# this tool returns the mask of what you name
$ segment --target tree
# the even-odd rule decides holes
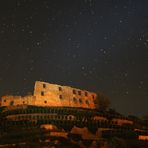
[[[109,98],[105,95],[102,93],[97,93],[97,96],[95,101],[96,107],[99,111],[105,111],[109,108],[110,104]]]

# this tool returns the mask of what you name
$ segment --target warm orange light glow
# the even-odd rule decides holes
[[[148,136],[143,135],[139,135],[138,139],[141,140],[148,140]]]

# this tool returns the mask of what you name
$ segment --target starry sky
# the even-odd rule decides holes
[[[148,0],[12,0],[1,0],[0,5],[0,90],[0,96],[11,94],[16,95],[24,95],[33,91],[34,81],[39,80],[64,85],[69,85],[74,87],[88,90],[96,92],[102,92],[110,98],[111,106],[119,112],[127,115],[131,114],[140,116],[144,115],[148,115]]]

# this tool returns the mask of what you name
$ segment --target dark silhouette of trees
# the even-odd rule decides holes
[[[97,110],[101,111],[105,111],[109,108],[110,104],[109,98],[105,95],[102,93],[97,93],[97,97],[96,98],[95,103]]]

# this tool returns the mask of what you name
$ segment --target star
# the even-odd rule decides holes
[[[148,64],[147,60],[148,54],[148,20],[147,22],[148,14],[147,4],[140,1],[113,1],[109,0],[103,1],[89,0],[77,1],[73,0],[69,2],[61,1],[24,1],[11,2],[3,1],[0,6],[0,48],[1,52],[0,57],[0,65],[1,69],[0,74],[0,89],[0,96],[5,95],[5,92],[17,92],[23,93],[24,96],[33,87],[32,84],[37,80],[41,80],[54,83],[75,86],[82,89],[91,90],[95,92],[102,92],[108,95],[112,106],[116,106],[116,110],[124,114],[128,114],[130,112],[137,115],[147,114],[148,110],[145,106],[148,96],[147,94],[148,90]],[[122,102],[124,99],[124,105]],[[134,108],[130,107],[134,105]]]

